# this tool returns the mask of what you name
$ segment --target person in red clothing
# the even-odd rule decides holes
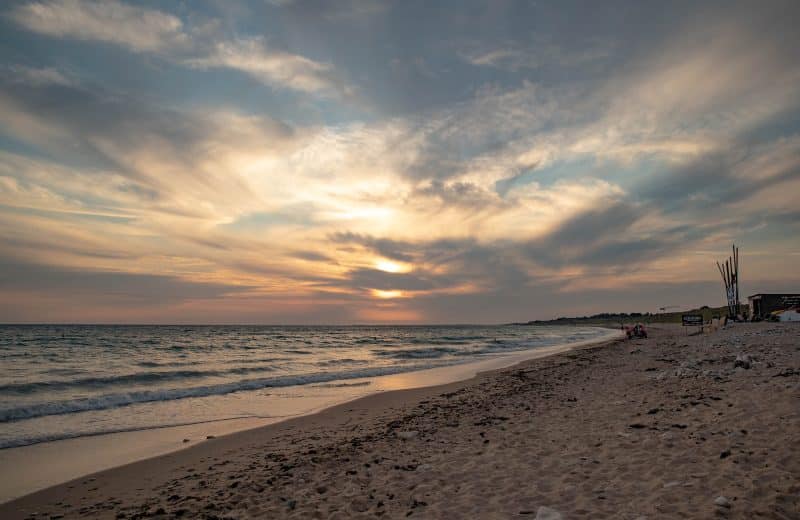
[[[647,332],[643,324],[637,323],[635,326],[631,327],[630,326],[624,327],[625,332],[628,339],[639,338],[647,338]]]

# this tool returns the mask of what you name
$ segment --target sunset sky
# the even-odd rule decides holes
[[[725,292],[714,262],[728,256],[732,241],[741,246],[743,293],[800,290],[800,8],[799,2],[360,1],[287,0],[152,2],[44,0],[1,3],[0,29],[0,322],[230,323],[493,323],[610,311],[654,311],[665,305],[723,305]]]

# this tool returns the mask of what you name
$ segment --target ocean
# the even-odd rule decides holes
[[[0,449],[66,438],[247,418],[276,418],[287,417],[379,390],[382,376],[461,364],[526,350],[595,339],[609,334],[607,329],[588,327],[482,326],[98,326],[70,325],[1,325],[0,336]]]

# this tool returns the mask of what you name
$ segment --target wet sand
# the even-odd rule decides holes
[[[800,518],[800,329],[796,324],[743,324],[709,334],[689,337],[681,327],[655,326],[649,340],[619,341],[550,356],[447,385],[381,393],[292,420],[207,441],[178,452],[98,473],[0,505],[0,518],[379,518],[708,518]]]
[[[466,363],[382,376],[348,380],[340,384],[283,387],[279,390],[281,395],[272,406],[275,416],[233,419],[80,437],[0,450],[0,504],[49,487],[97,472],[188,448],[210,436],[217,437],[272,424],[295,417],[313,414],[328,407],[347,402],[372,394],[389,391],[433,386],[470,379],[480,372],[508,367],[525,360],[538,358],[622,336],[621,331],[609,329],[601,336],[587,340],[522,350]]]

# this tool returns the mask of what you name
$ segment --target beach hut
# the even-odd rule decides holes
[[[748,297],[752,318],[764,319],[774,312],[800,307],[800,294],[771,294],[759,293]]]

